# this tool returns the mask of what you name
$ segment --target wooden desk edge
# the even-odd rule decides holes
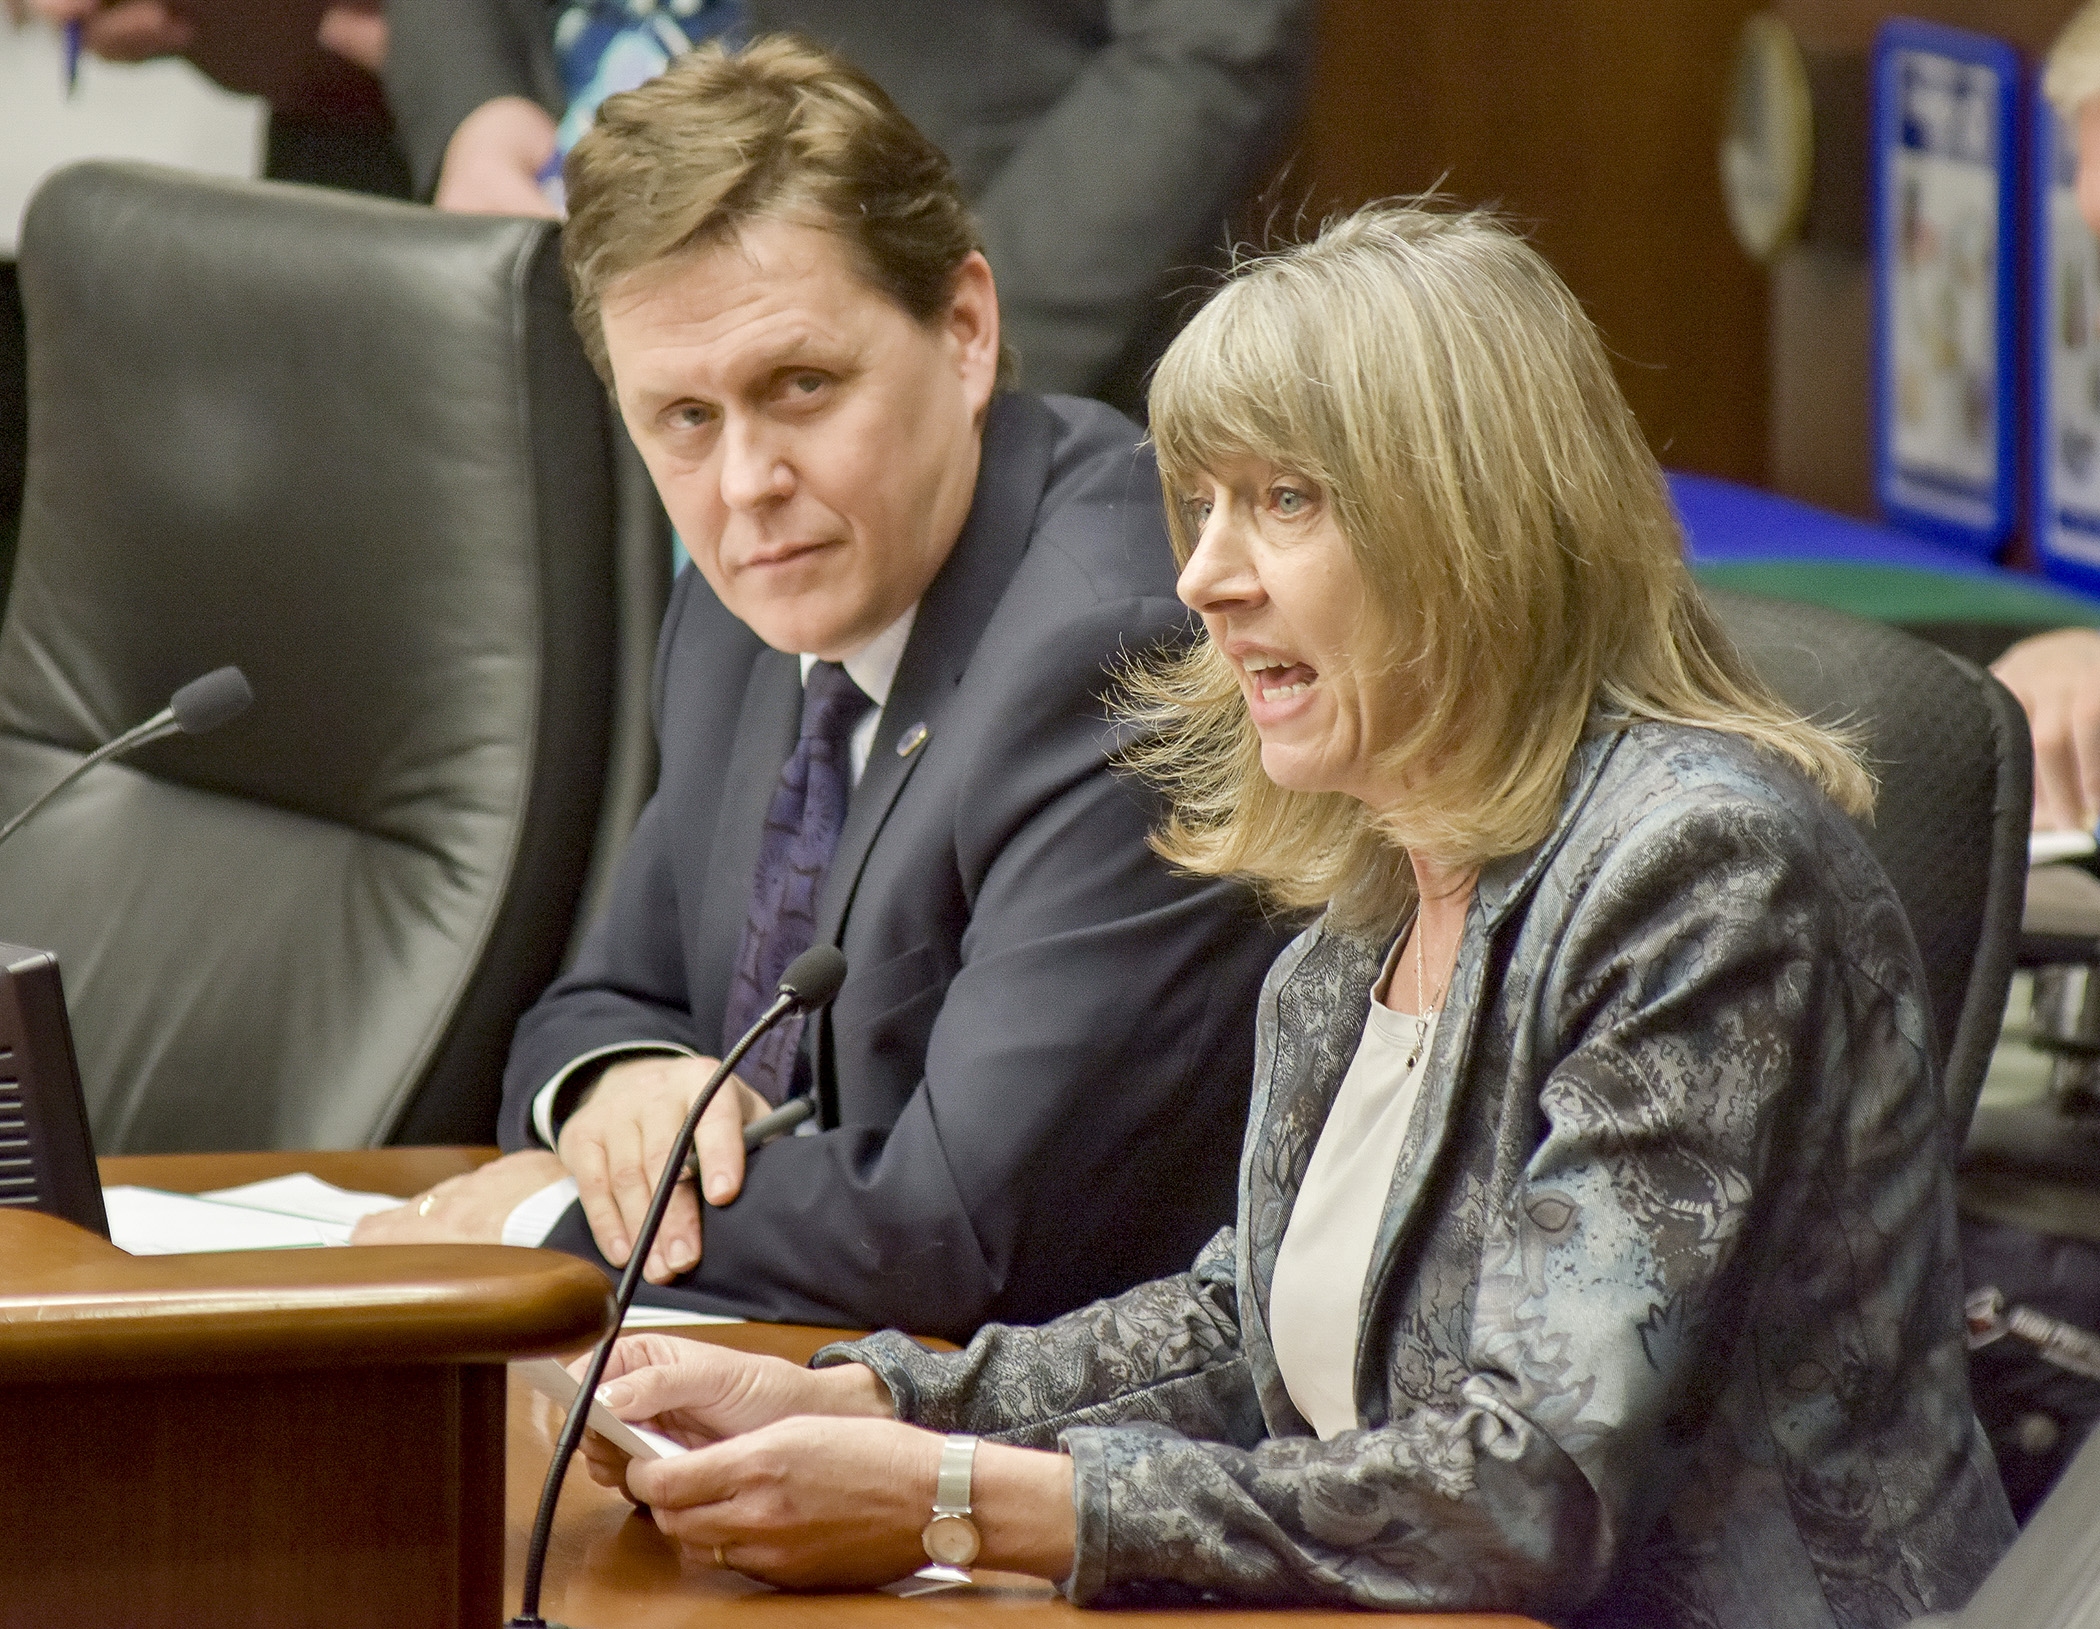
[[[492,1246],[413,1246],[135,1257],[64,1221],[32,1212],[0,1213],[0,1325],[0,1382],[158,1374],[204,1367],[243,1370],[405,1363],[494,1363],[588,1344],[608,1326],[611,1300],[603,1276],[585,1263],[557,1253]]]
[[[103,1156],[97,1162],[104,1185],[136,1185],[178,1192],[201,1192],[307,1171],[343,1188],[407,1196],[498,1157],[499,1149],[485,1145],[435,1145],[318,1151],[262,1151]]]

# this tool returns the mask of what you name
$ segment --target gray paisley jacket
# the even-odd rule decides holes
[[[987,1326],[961,1354],[933,1355],[894,1332],[823,1352],[818,1362],[864,1361],[886,1378],[905,1420],[1069,1452],[1077,1480],[1076,1601],[1127,1600],[1178,1588],[1250,1601],[1428,1609],[1513,1609],[1580,1626],[1884,1626],[1964,1602],[2014,1531],[1968,1392],[1947,1148],[1913,939],[1887,882],[1845,818],[1796,776],[1725,734],[1643,724],[1593,737],[1577,757],[1559,824],[1543,845],[1483,872],[1366,1283],[1356,1380],[1363,1428],[1320,1442],[1290,1403],[1264,1322],[1275,1259],[1313,1144],[1357,1043],[1383,945],[1317,923],[1282,954],[1265,983],[1237,1217],[1190,1269],[1033,1328]]]

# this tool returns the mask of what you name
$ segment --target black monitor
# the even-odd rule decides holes
[[[45,1211],[107,1237],[109,1232],[56,956],[48,952],[0,942],[0,1205]]]

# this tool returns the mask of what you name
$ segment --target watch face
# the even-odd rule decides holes
[[[971,1565],[980,1550],[980,1536],[974,1524],[968,1517],[957,1515],[936,1515],[922,1532],[923,1547],[931,1560],[944,1565],[962,1567]]]

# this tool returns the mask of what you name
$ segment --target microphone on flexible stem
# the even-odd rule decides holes
[[[834,945],[817,945],[795,957],[780,980],[777,997],[729,1051],[692,1104],[662,1172],[615,1293],[613,1325],[595,1349],[558,1438],[543,1490],[527,1555],[519,1613],[507,1621],[506,1629],[552,1629],[537,1611],[551,1526],[566,1470],[580,1442],[589,1411],[622,1324],[642,1280],[642,1271],[675,1189],[684,1172],[686,1151],[710,1102],[742,1058],[769,1029],[792,1013],[818,1011],[834,998],[846,975],[846,959]]]
[[[94,750],[0,829],[0,843],[4,843],[14,832],[82,775],[98,765],[175,733],[200,734],[218,727],[248,710],[254,694],[240,668],[228,665],[193,680],[174,692],[166,708]]]

